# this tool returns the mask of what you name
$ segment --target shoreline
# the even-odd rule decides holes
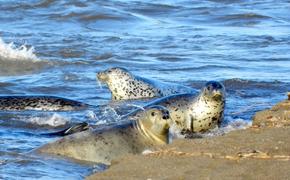
[[[113,161],[111,167],[104,172],[96,173],[87,177],[88,180],[99,179],[216,179],[266,179],[286,179],[290,177],[290,143],[289,139],[290,135],[290,93],[288,93],[288,100],[283,101],[275,105],[270,109],[257,112],[253,118],[253,125],[248,129],[233,131],[221,136],[211,137],[199,139],[177,139],[171,144],[161,147],[157,151],[144,155],[129,155]]]

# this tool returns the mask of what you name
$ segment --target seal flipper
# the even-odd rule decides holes
[[[85,122],[81,122],[83,123],[80,123],[73,125],[70,127],[60,131],[49,133],[42,134],[42,135],[49,136],[64,136],[72,134],[79,132],[81,132],[89,129],[89,124]]]

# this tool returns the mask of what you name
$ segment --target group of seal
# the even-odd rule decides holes
[[[97,73],[97,78],[102,82],[106,83],[112,94],[112,99],[119,100],[126,100],[142,98],[165,96],[163,94],[169,95],[152,102],[148,105],[161,105],[165,107],[169,110],[172,119],[174,123],[172,124],[181,132],[202,132],[215,127],[220,124],[220,123],[223,118],[225,103],[225,88],[220,82],[214,81],[208,81],[200,92],[198,96],[192,88],[185,88],[179,85],[174,88],[165,84],[158,84],[153,81],[135,75],[123,68],[112,68],[105,71]]]
[[[158,145],[168,143],[169,127],[174,127],[180,132],[191,132],[189,133],[203,132],[216,127],[220,124],[223,118],[225,103],[225,89],[221,82],[213,81],[208,81],[198,95],[195,89],[179,85],[159,82],[137,76],[123,68],[112,68],[107,70],[97,73],[97,78],[102,82],[106,84],[111,92],[113,100],[131,100],[136,99],[159,98],[144,106],[144,109],[139,109],[132,112],[122,118],[123,120],[110,128],[89,130],[87,124],[82,124],[57,132],[50,134],[55,135],[68,136],[54,142],[45,145],[36,150],[38,152],[59,155],[81,160],[97,162],[109,164],[112,159],[128,153],[139,153],[148,148]],[[48,96],[34,97],[15,97],[0,97],[0,110],[65,110],[76,110],[88,107],[89,105],[68,99]],[[78,131],[88,130],[83,132]]]

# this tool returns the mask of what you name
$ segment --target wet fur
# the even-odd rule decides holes
[[[32,110],[53,111],[60,111],[75,110],[79,110],[87,108],[90,105],[76,101],[64,98],[53,96],[0,96],[0,110],[8,110],[12,111],[27,110]]]
[[[166,83],[152,80],[137,76],[133,74],[127,70],[123,68],[112,68],[102,72],[97,73],[97,78],[101,81],[106,83],[111,91],[112,99],[117,100],[121,100],[140,99],[158,97],[162,97],[178,93],[197,93],[194,89],[184,86],[172,83]]]

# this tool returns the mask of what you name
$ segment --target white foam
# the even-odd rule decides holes
[[[117,113],[115,109],[111,107],[106,107],[103,113],[104,118],[105,117],[109,117],[112,118],[116,121],[119,121],[121,118],[121,116]]]
[[[232,117],[229,121],[229,123],[224,126],[219,128],[215,128],[208,131],[204,133],[195,133],[196,137],[211,137],[223,135],[232,131],[237,130],[245,129],[251,126],[253,122],[242,119],[232,119]],[[173,125],[170,129],[169,139],[169,143],[171,143],[173,139],[181,139],[185,138],[186,135],[181,134],[179,130],[179,129],[174,126]]]
[[[100,89],[103,90],[102,82],[98,80],[97,79],[97,83]]]
[[[56,113],[55,112],[52,116],[38,117],[30,117],[32,118],[28,119],[28,122],[39,125],[47,125],[55,127],[59,126],[64,125],[69,121],[70,121],[70,119],[66,117],[64,117]]]
[[[251,126],[252,124],[252,122],[251,121],[247,121],[243,119],[232,119],[228,124],[223,127],[219,128],[216,128],[211,130],[207,133],[206,133],[201,136],[209,137],[213,136],[222,135],[231,132],[231,131],[245,129]]]
[[[172,143],[173,139],[181,139],[185,138],[185,136],[181,134],[180,129],[174,124],[170,127],[169,132],[169,143]]]
[[[145,111],[145,108],[143,106],[135,104],[127,104],[128,107],[136,107],[144,111]]]
[[[86,117],[92,120],[98,120],[98,118],[95,112],[90,110],[89,109],[86,113]]]
[[[96,125],[105,124],[107,123],[118,122],[121,120],[122,116],[119,115],[113,107],[105,107],[101,114],[97,117],[96,115],[95,117],[96,121]]]
[[[142,154],[145,155],[151,154],[155,152],[149,149],[147,149],[143,151]]]
[[[28,47],[24,44],[18,47],[12,42],[8,44],[7,44],[0,38],[0,59],[4,60],[17,61],[39,61],[38,57],[35,55],[34,51],[34,47]]]

